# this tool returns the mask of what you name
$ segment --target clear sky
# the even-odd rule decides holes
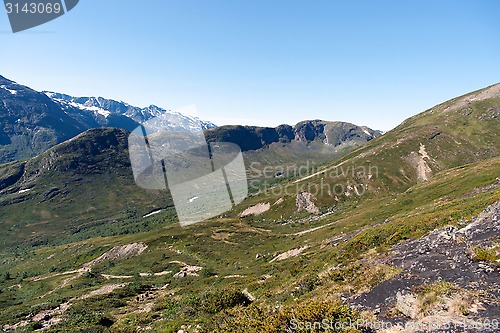
[[[420,0],[377,1],[259,0],[248,1],[186,0],[159,0],[137,1],[111,0],[81,0],[78,6],[63,17],[28,31],[12,35],[5,10],[0,7],[0,74],[38,90],[52,90],[78,96],[101,96],[125,101],[136,106],[156,105],[171,109],[196,103],[201,118],[210,120],[218,124],[277,125],[283,123],[293,124],[304,119],[342,120],[387,131],[406,118],[450,98],[499,82],[500,76],[500,1]]]

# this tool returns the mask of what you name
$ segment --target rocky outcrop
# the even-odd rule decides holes
[[[113,261],[117,261],[124,260],[131,257],[136,256],[140,254],[146,250],[147,245],[141,242],[139,243],[133,243],[125,245],[119,246],[114,247],[97,258],[83,265],[83,267],[91,267],[107,260]]]
[[[314,203],[316,200],[315,196],[308,192],[298,192],[297,195],[296,200],[297,212],[306,211],[312,214],[320,214],[320,210],[318,209]]]
[[[426,286],[439,282],[449,283],[466,292],[472,291],[482,297],[475,302],[468,304],[476,309],[461,309],[462,312],[467,314],[466,319],[475,320],[500,318],[500,262],[496,261],[482,261],[475,257],[473,251],[476,247],[487,248],[497,245],[500,234],[500,201],[488,207],[468,224],[460,228],[452,226],[434,230],[428,236],[403,242],[393,247],[388,258],[383,262],[403,270],[400,274],[382,283],[367,293],[356,296],[352,299],[352,304],[358,307],[378,312],[380,318],[392,317],[392,320],[422,320],[422,313],[418,314],[418,306],[415,291],[422,286]],[[451,321],[456,320],[456,314],[450,315],[454,295],[452,294],[442,310],[444,314],[439,312],[432,315],[438,315],[445,325],[447,320]],[[393,309],[397,309],[402,316],[401,318],[394,318]]]

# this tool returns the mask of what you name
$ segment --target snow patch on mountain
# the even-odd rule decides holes
[[[142,123],[153,120],[154,124],[158,129],[163,128],[176,131],[198,132],[210,128],[216,127],[216,125],[210,122],[201,120],[197,117],[169,110],[164,109],[154,105],[142,108],[133,106],[122,101],[117,101],[100,97],[75,97],[59,93],[44,91],[45,94],[55,102],[67,109],[71,107],[84,111],[90,112],[102,122],[102,117],[107,118],[113,115],[128,117],[138,123]]]
[[[94,114],[99,114],[107,118],[111,113],[111,112],[95,106],[87,106],[72,102],[67,103],[72,106],[76,107],[82,110],[86,110],[96,113]]]
[[[9,92],[13,95],[16,95],[17,93],[17,91],[15,90],[10,89],[5,86],[7,85],[1,85],[0,88],[1,88],[8,91]]]

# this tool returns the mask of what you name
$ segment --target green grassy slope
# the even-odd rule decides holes
[[[499,132],[500,126],[500,83],[445,102],[406,120],[400,125],[376,140],[372,141],[357,151],[345,156],[335,163],[340,163],[348,160],[349,163],[362,165],[369,163],[377,165],[379,170],[380,181],[375,183],[373,187],[374,192],[379,187],[384,190],[403,190],[419,181],[415,158],[419,156],[420,145],[424,145],[426,153],[430,157],[424,159],[430,169],[431,173],[496,156],[499,154],[500,140]]]

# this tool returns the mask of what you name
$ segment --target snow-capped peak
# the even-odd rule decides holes
[[[111,115],[124,116],[131,119],[137,123],[143,123],[153,118],[157,118],[157,125],[178,131],[186,131],[193,132],[206,129],[216,127],[213,123],[201,120],[197,117],[174,111],[166,110],[160,107],[153,105],[144,108],[136,107],[122,101],[117,101],[100,97],[75,97],[58,93],[45,91],[44,93],[55,102],[61,105],[66,109],[71,108],[92,113],[98,122],[104,125],[107,125],[106,121]]]

